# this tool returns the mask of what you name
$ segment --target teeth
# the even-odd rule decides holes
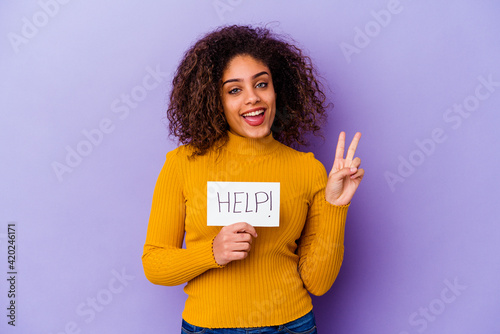
[[[253,112],[247,113],[243,115],[244,117],[249,116],[256,116],[261,114],[265,111],[262,109],[260,110],[258,110]]]

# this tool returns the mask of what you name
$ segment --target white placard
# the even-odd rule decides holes
[[[245,222],[253,226],[260,226],[275,227],[279,226],[280,202],[280,182],[213,182],[209,181],[207,184],[207,226],[225,226],[239,222]]]

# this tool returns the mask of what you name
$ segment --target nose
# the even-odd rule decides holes
[[[258,102],[260,102],[260,98],[257,92],[253,89],[247,89],[247,94],[245,103],[248,104],[254,104]]]

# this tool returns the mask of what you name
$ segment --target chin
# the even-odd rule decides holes
[[[263,129],[261,130],[245,131],[245,137],[254,139],[258,139],[266,137],[271,133],[270,129]]]

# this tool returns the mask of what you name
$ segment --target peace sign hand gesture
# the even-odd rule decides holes
[[[361,137],[361,133],[357,131],[348,149],[347,154],[345,159],[343,158],[344,154],[345,140],[345,133],[341,131],[338,141],[333,166],[329,174],[325,192],[325,197],[328,202],[334,205],[345,205],[350,202],[360,183],[364,175],[364,170],[359,168],[361,161],[359,157],[353,158],[359,141]]]

